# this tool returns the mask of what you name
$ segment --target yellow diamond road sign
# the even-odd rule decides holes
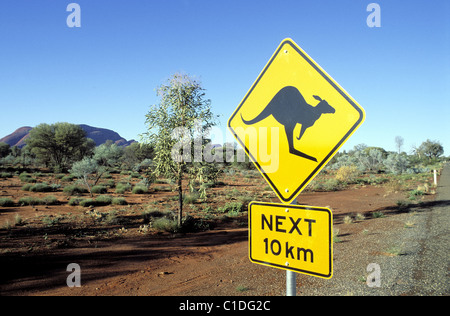
[[[296,197],[327,163],[344,143],[363,122],[365,116],[363,108],[291,39],[285,39],[278,48],[228,121],[229,128],[281,200],[285,203],[291,203]]]
[[[333,266],[332,235],[332,214],[329,209],[320,207],[278,204],[273,203],[253,202],[249,206],[249,257],[252,262],[291,271],[328,279],[332,277]]]

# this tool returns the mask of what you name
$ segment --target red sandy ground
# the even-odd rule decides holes
[[[25,192],[20,190],[22,184],[18,178],[0,180],[0,197],[11,197],[16,201],[22,196],[37,196],[54,195],[64,204],[55,206],[28,206],[0,208],[0,238],[2,269],[0,284],[0,294],[5,295],[278,295],[283,294],[285,271],[250,263],[248,256],[248,235],[246,215],[226,220],[217,220],[218,224],[214,229],[202,232],[183,234],[155,233],[143,234],[138,231],[141,221],[140,212],[150,205],[160,205],[175,192],[153,192],[143,195],[135,195],[128,193],[124,195],[129,205],[124,207],[128,216],[134,220],[133,224],[119,234],[98,237],[98,232],[102,230],[118,231],[122,227],[74,227],[70,233],[77,229],[83,232],[79,238],[72,238],[69,244],[65,241],[65,234],[53,227],[45,228],[37,225],[42,215],[55,216],[59,214],[85,214],[86,208],[66,205],[67,198],[62,192],[42,193]],[[358,238],[355,230],[362,231],[374,223],[370,216],[370,212],[381,211],[388,214],[398,212],[397,201],[406,199],[406,192],[387,192],[384,186],[355,186],[342,191],[330,192],[306,192],[299,195],[298,204],[330,207],[333,211],[335,228],[345,229],[344,239]],[[226,184],[213,190],[212,204],[216,207],[225,203],[224,191],[234,188],[244,193],[250,193],[258,200],[278,202],[273,194],[260,189],[266,186],[259,176],[249,180],[243,179],[223,180]],[[81,287],[69,288],[66,284],[67,273],[66,268],[69,263],[78,263],[81,268]],[[345,215],[354,215],[358,213],[365,214],[366,219],[357,225],[344,225],[343,220]],[[12,222],[17,213],[29,224],[8,229],[2,228],[7,219]],[[120,207],[107,206],[95,209],[102,212]],[[350,247],[345,242],[336,247]],[[432,199],[433,195],[427,195],[424,199]]]

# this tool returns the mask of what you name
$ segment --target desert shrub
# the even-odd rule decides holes
[[[360,172],[356,166],[352,165],[348,166],[344,166],[340,167],[336,173],[336,174],[335,178],[339,181],[349,184],[351,183],[355,183],[355,182],[357,178],[360,174]]]
[[[115,187],[115,181],[113,179],[109,179],[106,183],[106,185],[105,183],[106,187],[113,188]]]
[[[391,153],[383,162],[383,163],[386,169],[390,172],[394,174],[401,174],[407,171],[410,165],[408,159],[405,155],[395,153]]]
[[[388,180],[390,179],[383,177],[377,177],[376,175],[372,174],[367,177],[361,178],[356,179],[356,183],[362,184],[375,185],[382,184],[390,181]]]
[[[121,158],[123,154],[123,147],[119,146],[116,144],[109,141],[103,144],[102,144],[94,149],[94,154],[93,158],[97,161],[99,165],[109,168],[111,167],[115,167],[120,165]]]
[[[85,200],[82,198],[71,198],[68,203],[71,206],[79,205],[81,201]]]
[[[405,173],[410,174],[429,173],[432,169],[428,167],[424,167],[418,166],[419,167],[414,167],[408,168],[405,172]]]
[[[55,205],[59,204],[59,202],[57,198],[53,196],[48,196],[44,197],[41,201],[43,202],[40,204],[51,205]]]
[[[97,194],[102,194],[107,193],[107,187],[106,187],[102,185],[96,185],[92,187],[91,192]]]
[[[158,210],[152,209],[151,208],[147,210],[142,212],[142,215],[144,223],[146,224],[152,221],[156,218],[160,218],[166,216],[166,214]]]
[[[28,183],[24,185],[23,185],[21,189],[24,191],[39,192],[49,192],[56,191],[59,187],[60,189],[60,185],[56,184],[53,184],[49,185],[46,183],[40,183],[34,184]]]
[[[423,185],[419,185],[417,186],[417,190],[421,191],[425,193],[428,193],[430,190],[430,188],[428,183],[424,183]]]
[[[236,215],[244,210],[244,206],[243,203],[239,202],[228,202],[223,206],[218,208],[218,212],[221,213],[227,213],[232,216],[235,215]]]
[[[340,229],[333,227],[333,243],[338,243],[342,242],[342,240],[340,237],[339,239]]]
[[[308,191],[321,191],[322,189],[322,184],[317,177],[316,179],[312,180],[307,186],[305,190]],[[267,191],[269,191],[271,189],[269,185],[269,189],[264,189]]]
[[[342,185],[339,180],[335,179],[327,179],[323,184],[322,183],[321,190],[326,191],[337,191],[341,189],[342,187]]]
[[[73,205],[77,205],[77,203],[81,206],[85,207],[96,206],[105,206],[111,204],[113,200],[111,196],[106,195],[103,195],[99,196],[95,199],[90,198],[77,200],[78,199],[73,199]]]
[[[424,195],[425,193],[424,191],[420,190],[413,190],[409,192],[409,200],[416,200],[416,198]]]
[[[31,177],[31,175],[26,172],[21,172],[23,173],[20,173],[18,177],[19,177],[19,178],[22,182],[26,182],[25,179],[29,177]]]
[[[26,183],[28,184],[23,185],[21,189],[21,190],[26,191],[30,191],[33,186],[34,185],[30,183]]]
[[[188,204],[192,204],[196,203],[199,198],[199,194],[195,193],[189,193],[191,194],[183,195],[183,203]]]
[[[239,196],[238,195],[237,200],[240,202],[244,205],[247,205],[252,201],[257,199],[257,196],[247,195],[248,194],[243,194]]]
[[[344,223],[347,224],[352,224],[353,222],[353,220],[351,216],[350,215],[346,215],[343,220]]]
[[[86,188],[80,187],[76,185],[70,185],[65,187],[64,186],[63,192],[68,195],[72,196],[73,195],[80,195],[84,193],[88,193],[88,191]]]
[[[133,170],[135,172],[140,172],[150,168],[152,165],[152,160],[147,158],[142,161],[134,165]]]
[[[399,209],[406,209],[408,207],[409,203],[406,201],[402,200],[398,200],[396,203],[396,205],[397,205]]]
[[[93,158],[86,157],[79,161],[73,163],[72,167],[69,171],[81,181],[89,191],[92,198],[92,187],[96,185],[101,177],[105,171],[105,167],[98,164],[97,160]]]
[[[37,181],[36,179],[31,177],[31,175],[25,172],[24,172],[19,175],[19,179],[23,182],[30,183],[36,183]]]
[[[352,155],[350,155],[345,153],[335,156],[327,167],[328,168],[333,170],[337,170],[343,166],[351,166],[353,165],[359,167],[360,171],[364,171],[365,167],[360,165],[358,159]]]
[[[121,223],[121,218],[119,217],[119,213],[117,210],[113,210],[107,213],[106,213],[103,219],[103,223],[106,225],[116,225]]]
[[[126,205],[127,203],[125,199],[121,197],[115,197],[117,198],[113,198],[111,204],[116,205]]]
[[[211,206],[207,205],[209,206],[207,206],[201,211],[204,212],[205,214],[214,213],[215,211],[215,209]]]
[[[95,203],[97,206],[108,205],[112,203],[112,197],[107,195],[100,195],[95,199]]]
[[[23,225],[25,223],[23,219],[21,218],[20,214],[16,214],[14,218],[14,224],[17,226]]]
[[[373,218],[383,218],[386,216],[380,211],[375,211],[377,212],[373,212],[372,215]]]
[[[178,227],[177,220],[173,219],[166,218],[166,217],[156,219],[153,223],[153,228],[154,228],[159,231],[164,231],[172,233],[178,231]]]
[[[401,191],[405,189],[406,184],[402,180],[392,179],[384,185],[385,189],[387,193],[392,193]]]
[[[409,192],[410,196],[421,196],[425,194],[425,192],[421,190],[417,189],[418,190],[413,190]]]
[[[96,204],[94,200],[90,198],[86,199],[81,199],[83,200],[79,201],[79,205],[84,207],[95,206]]]
[[[137,185],[132,189],[132,193],[135,194],[144,194],[148,192],[148,188],[144,186]]]
[[[52,187],[45,183],[38,183],[34,185],[29,189],[29,191],[36,192],[48,192],[53,191]]]
[[[153,189],[156,192],[160,191],[164,191],[169,192],[173,190],[168,186],[154,186]]]
[[[367,170],[372,172],[376,172],[381,168],[383,160],[383,153],[381,150],[377,149],[371,149],[367,150],[362,150],[356,151],[354,155],[355,157],[358,161],[358,166],[362,171]]]
[[[11,178],[13,177],[12,173],[6,172],[1,172],[0,174],[0,178]]]
[[[51,184],[50,185],[50,186],[52,190],[52,191],[56,191],[61,188],[61,185],[59,184],[53,183]]]
[[[145,187],[149,188],[154,181],[153,177],[149,177],[143,178],[143,176],[137,185],[141,186],[145,186]]]
[[[10,207],[14,206],[14,201],[12,199],[8,198],[0,198],[0,206],[3,207]]]
[[[205,201],[207,198],[207,189],[215,184],[221,171],[216,164],[210,163],[203,162],[199,163],[194,163],[189,173],[189,190],[192,192],[198,192],[199,199]],[[211,185],[204,185],[207,183],[211,183]],[[244,173],[247,174],[247,172]]]
[[[76,177],[73,175],[66,175],[62,177],[61,180],[61,181],[68,182],[74,181],[72,180]]]
[[[211,223],[207,221],[202,218],[195,218],[189,215],[188,215],[184,218],[182,226],[178,229],[178,230],[185,233],[203,231],[211,229],[212,227]]]
[[[42,218],[42,223],[48,227],[54,226],[55,225],[59,223],[62,218],[63,217],[57,216],[48,216],[48,215]]]
[[[124,194],[126,190],[123,188],[116,188],[116,191],[114,191],[118,194]]]
[[[132,188],[131,184],[129,183],[118,183],[116,186],[116,193],[120,194],[124,194],[126,191],[130,191]]]
[[[325,179],[317,178],[315,179],[309,183],[307,189],[310,191],[320,191],[324,192],[335,191],[341,190],[345,185],[345,183],[344,183],[339,180],[335,178],[331,178]]]
[[[131,172],[130,176],[132,177],[130,178],[139,178],[142,176],[137,172]]]
[[[32,197],[23,197],[19,199],[18,204],[22,206],[31,205],[38,205],[42,204],[42,201],[40,199]]]

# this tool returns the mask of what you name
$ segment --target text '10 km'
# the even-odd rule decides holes
[[[313,225],[317,221],[313,219],[303,219],[304,225],[302,225],[307,227],[298,228],[303,218],[297,218],[275,215],[277,216],[270,215],[268,219],[265,213],[261,215],[262,230],[268,229],[272,231],[291,234],[296,233],[301,236],[303,236],[301,229],[309,231],[307,236],[312,237]],[[269,241],[269,237],[263,240],[265,247],[265,253],[269,255],[269,250],[273,255],[278,256],[284,254],[286,259],[293,259],[307,261],[309,253],[310,262],[314,263],[314,255],[313,250],[300,247],[291,246],[288,241],[282,244],[279,240],[275,239]]]
[[[249,237],[249,255],[251,262],[303,273],[325,278],[330,278],[332,274],[332,226],[332,212],[326,208],[308,206],[279,204],[275,203],[251,202],[249,206],[249,226],[250,230]]]

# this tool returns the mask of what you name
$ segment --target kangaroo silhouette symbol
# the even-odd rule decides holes
[[[285,129],[285,133],[288,141],[290,153],[313,161],[317,162],[316,158],[306,154],[294,148],[294,130],[297,124],[301,124],[301,130],[297,140],[300,140],[308,128],[312,127],[322,114],[334,114],[336,110],[325,101],[315,94],[313,97],[320,102],[314,107],[307,103],[298,89],[292,86],[286,86],[279,91],[259,115],[257,115],[254,119],[246,120],[241,116],[242,121],[247,125],[251,125],[261,121],[272,115]]]

